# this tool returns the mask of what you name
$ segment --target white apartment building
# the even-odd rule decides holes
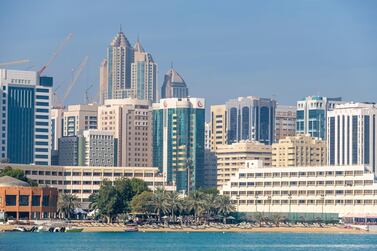
[[[333,111],[329,112],[327,121],[328,125],[328,163],[331,165],[368,165],[372,171],[377,175],[377,163],[376,159],[377,155],[377,149],[376,145],[377,141],[377,129],[376,125],[377,105],[369,103],[349,103],[347,104],[337,105]]]
[[[377,214],[377,183],[374,173],[364,165],[348,166],[324,166],[274,167],[264,167],[262,161],[247,161],[244,168],[238,170],[223,187],[220,193],[231,197],[232,202],[237,206],[240,212],[252,213],[259,212],[271,214],[281,214],[293,216],[314,214],[325,219],[327,214],[337,214],[341,217],[344,215],[352,213],[364,213]]]
[[[97,104],[93,104],[77,105],[69,105],[64,113],[64,123],[63,136],[71,136],[82,135],[83,131],[91,129],[97,129],[97,118],[98,108]]]
[[[85,166],[116,166],[116,140],[114,140],[113,132],[92,129],[90,130],[84,130],[83,135],[85,142]]]

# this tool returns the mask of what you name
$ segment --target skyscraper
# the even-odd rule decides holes
[[[116,35],[108,48],[107,53],[107,89],[106,89],[107,94],[104,93],[100,94],[110,99],[117,99],[126,98],[130,96],[131,88],[131,64],[133,63],[134,55],[134,51],[132,47],[122,31],[119,31]],[[105,61],[101,66],[105,67]],[[105,90],[101,91],[105,92]]]
[[[99,104],[103,104],[105,99],[107,99],[108,77],[108,63],[107,59],[103,59],[103,60],[100,65],[100,91]]]
[[[377,174],[377,149],[376,145],[377,139],[377,125],[376,127],[377,108],[376,104],[364,103],[349,103],[345,104],[336,105],[334,110],[328,113],[327,123],[328,129],[327,135],[328,149],[328,161],[329,165],[366,165],[370,167],[370,170]]]
[[[326,139],[326,122],[327,112],[332,110],[336,104],[342,103],[341,98],[331,98],[316,96],[309,96],[297,102],[296,131],[297,134],[310,134],[311,137],[322,139]]]
[[[238,142],[242,140],[254,140],[266,144],[272,144],[274,140],[275,117],[276,101],[272,99],[249,96],[230,100],[226,102],[227,116],[228,143]]]
[[[179,75],[175,69],[171,67],[171,69],[165,74],[164,79],[163,85],[161,89],[161,98],[183,98],[188,97],[188,89],[186,84],[182,77]]]
[[[40,77],[37,72],[29,71],[23,71],[0,69],[1,101],[1,116],[2,120],[0,149],[1,159],[8,161],[11,163],[47,165],[51,165],[51,142],[50,121],[51,91],[54,80],[50,77]]]
[[[138,39],[134,47],[134,61],[131,65],[131,94],[133,98],[145,100],[149,100],[153,102],[157,102],[157,65],[154,61],[150,53],[146,53]]]
[[[205,130],[204,126],[205,122],[205,103],[204,99],[196,98],[172,98],[168,99],[161,99],[159,103],[153,104],[153,166],[159,167],[160,171],[165,175],[168,183],[174,183],[177,187],[177,191],[183,191],[187,192],[203,186],[204,172],[204,152],[205,148],[204,144]]]
[[[226,106],[224,105],[212,105],[210,108],[211,115],[210,116],[210,129],[211,133],[210,137],[210,146],[212,151],[216,150],[218,145],[222,145],[227,144],[227,115]]]

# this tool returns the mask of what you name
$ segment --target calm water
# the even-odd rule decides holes
[[[37,250],[41,251],[62,250],[99,250],[103,251],[128,250],[210,250],[304,250],[332,250],[377,250],[377,235],[366,234],[362,235],[350,234],[334,234],[280,233],[0,233],[0,251],[27,250]]]

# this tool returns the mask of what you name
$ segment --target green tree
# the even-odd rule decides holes
[[[194,212],[194,217],[197,223],[199,219],[199,218],[205,211],[205,195],[203,192],[199,191],[193,191],[188,198],[189,203],[188,203],[190,206],[190,210],[193,210]]]
[[[272,220],[274,224],[278,227],[279,227],[279,225],[282,219],[280,215],[279,214],[276,214],[272,215]]]
[[[226,223],[226,218],[230,213],[235,211],[235,207],[231,202],[229,196],[219,195],[218,196],[216,200],[216,205],[218,214],[223,217],[224,223],[225,225]]]
[[[155,210],[153,203],[152,204],[154,194],[152,192],[148,191],[144,191],[144,192],[134,196],[131,201],[131,205],[133,212],[140,212],[148,215],[149,214],[153,213]]]
[[[182,203],[180,198],[180,194],[176,191],[166,192],[166,202],[172,217],[175,222],[175,216],[176,212],[180,212],[179,211],[182,207]]]
[[[34,181],[26,177],[23,170],[17,168],[15,169],[11,168],[13,167],[8,166],[1,170],[0,171],[0,177],[5,176],[9,176],[23,181],[27,182],[32,186],[37,186],[37,183]]]
[[[262,221],[263,223],[264,218],[262,214],[263,213],[258,212],[255,216],[256,221],[258,222],[260,227],[262,226]]]
[[[99,211],[99,214],[105,217],[107,221],[108,222],[112,222],[113,218],[118,214],[124,212],[124,205],[122,200],[114,186],[112,186],[111,182],[107,181],[104,181],[101,186],[98,193],[95,198],[96,198],[96,206]]]
[[[162,189],[157,189],[154,194],[152,201],[152,203],[154,207],[158,217],[158,221],[161,221],[161,215],[169,212],[168,205],[166,197],[166,191]]]
[[[77,196],[72,194],[59,194],[57,206],[58,208],[58,213],[63,215],[63,218],[67,218],[70,219],[73,212],[75,208],[79,207],[79,200]]]
[[[126,213],[130,211],[130,202],[134,196],[140,194],[145,191],[150,191],[147,184],[142,180],[134,178],[132,179],[128,179],[122,178],[120,179],[119,179],[114,182],[115,190],[117,191],[118,195],[119,198],[122,203],[123,213]]]

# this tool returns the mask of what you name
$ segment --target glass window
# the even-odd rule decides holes
[[[20,195],[19,198],[19,206],[28,206],[29,204],[29,196],[27,195]]]
[[[6,195],[6,206],[16,206],[16,195]]]
[[[32,206],[40,206],[40,195],[33,195],[32,198]]]

